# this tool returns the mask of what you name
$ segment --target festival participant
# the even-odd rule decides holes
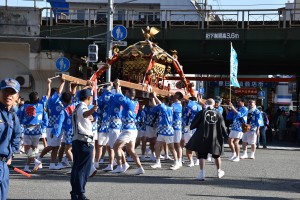
[[[222,115],[223,114],[223,110],[224,110],[222,106],[221,107],[222,99],[220,97],[216,97],[214,100],[215,102],[214,109],[220,113]]]
[[[195,97],[190,97],[188,102],[187,103],[186,108],[184,111],[183,121],[184,125],[183,128],[183,133],[182,144],[187,144],[190,139],[196,130],[197,129],[190,129],[190,125],[195,116],[198,112],[202,110],[202,108],[197,101],[197,98]],[[196,165],[199,165],[199,160],[197,159],[196,163],[194,162],[193,157],[193,152],[188,149],[186,149],[186,154],[190,162],[187,166],[192,167]]]
[[[13,112],[13,108],[14,102],[19,98],[20,84],[14,79],[10,78],[6,78],[0,82],[0,88],[0,139],[1,137],[0,144],[0,169],[1,173],[0,180],[0,199],[5,200],[7,199],[7,195],[9,184],[9,172],[8,165],[10,165],[12,161],[12,154],[19,151],[20,143],[20,124],[17,115]]]
[[[25,104],[24,105],[21,109],[19,115],[21,124],[23,125],[24,129],[24,144],[25,154],[27,154],[28,158],[26,164],[23,171],[30,172],[32,171],[29,168],[30,163],[34,161],[35,165],[33,169],[33,172],[37,171],[41,163],[39,160],[35,159],[36,155],[35,156],[36,149],[38,146],[39,140],[42,133],[42,130],[47,128],[48,122],[48,118],[46,113],[44,109],[44,104],[40,102],[39,96],[37,92],[31,92],[29,95],[29,102]]]
[[[183,96],[181,92],[176,92],[173,97],[174,103],[172,104],[173,114],[173,124],[172,124],[174,131],[174,144],[175,150],[177,154],[178,160],[179,165],[182,166],[182,148],[180,144],[180,142],[182,138],[182,106],[181,101],[183,98]]]
[[[20,126],[21,124],[20,129],[21,132],[20,137],[20,151],[17,153],[23,154],[21,153],[25,153],[24,148],[24,127],[21,123]],[[23,107],[25,103],[25,99],[20,97],[19,96],[18,103],[17,115],[20,120],[20,116],[22,108]]]
[[[136,141],[135,149],[139,146],[142,141],[141,151],[141,155],[140,160],[142,161],[146,161],[146,157],[145,156],[146,152],[146,148],[147,138],[145,136],[146,129],[145,120],[146,115],[144,111],[145,105],[140,105],[138,114],[137,115],[136,120],[136,124],[138,131],[138,135]]]
[[[266,143],[266,130],[268,130],[269,122],[268,116],[266,112],[263,110],[263,106],[258,106],[257,108],[261,113],[263,119],[264,125],[265,126],[260,126],[259,135],[259,137],[257,137],[257,148],[260,148],[260,144],[264,145],[263,146],[263,148],[267,148]]]
[[[51,96],[51,81],[52,83],[51,79],[48,79],[47,88],[47,93],[46,95],[42,97],[42,101],[44,105],[44,109],[47,110],[47,102],[48,100]],[[44,148],[48,146],[47,139],[47,128],[42,130],[42,135],[40,137],[41,141],[42,139],[43,146]],[[39,148],[37,148],[37,152],[35,153],[39,153]],[[47,111],[46,114],[48,115]],[[49,115],[48,118],[49,120]]]
[[[99,106],[97,110],[97,111],[93,113],[92,115],[93,121],[92,119],[92,124],[93,140],[92,145],[94,146],[92,154],[92,162],[90,171],[89,176],[89,177],[93,177],[95,176],[97,172],[97,167],[96,169],[98,162],[99,164],[99,159],[97,160],[95,160],[96,149],[95,148],[95,140],[98,134],[98,125],[99,113],[98,115]],[[88,107],[88,109],[92,109],[94,106],[94,104],[90,104]],[[97,103],[96,105],[98,106]],[[99,166],[98,167],[99,169]]]
[[[114,97],[116,93],[117,84],[118,84],[117,79],[113,84],[115,88],[116,89],[108,88],[108,92],[110,96],[109,100],[107,103],[108,108],[109,124],[109,130],[107,148],[109,156],[109,162],[107,167],[102,170],[105,171],[113,171],[113,168],[115,157],[114,145],[118,137],[120,136],[121,132],[122,125],[121,116],[122,118],[121,112],[122,107],[119,103],[114,100]],[[123,162],[126,162],[124,153],[123,152],[122,157]]]
[[[61,144],[61,145],[58,152],[58,162],[61,162],[62,164],[63,165],[57,164],[62,168],[66,167],[70,167],[73,165],[71,165],[73,161],[72,150],[72,143],[71,145],[72,139],[72,130],[71,130],[70,134],[67,133],[64,128],[62,129],[63,133]],[[68,109],[67,108],[68,113],[70,116],[71,117],[74,110],[75,106],[79,103],[78,97],[77,99],[76,94],[78,83],[74,82],[70,82],[69,85],[69,94],[71,95],[71,99],[70,101],[68,96],[67,100],[68,102],[65,101],[64,104]],[[70,170],[66,173],[70,174],[71,172],[71,170]],[[71,121],[73,120],[70,118]],[[67,117],[67,116],[68,115],[64,116]],[[70,122],[66,122],[69,123],[71,123]],[[63,102],[63,97],[62,100]],[[65,152],[65,157],[64,155]],[[72,128],[72,124],[71,127]]]
[[[222,115],[223,113],[223,107],[221,106],[222,100],[218,95],[214,100],[214,102],[215,100],[214,109]],[[212,154],[208,154],[207,159],[208,162],[212,162]]]
[[[123,166],[122,163],[122,146],[126,145],[126,149],[130,156],[131,156],[138,167],[137,172],[136,170],[135,175],[143,174],[145,173],[138,156],[135,152],[134,148],[137,135],[137,131],[135,122],[136,116],[138,112],[139,105],[138,101],[135,101],[135,90],[131,89],[127,92],[125,96],[120,92],[120,87],[119,82],[115,82],[115,88],[117,92],[114,96],[114,101],[123,107],[122,114],[122,131],[120,135],[116,141],[114,145],[114,149],[116,153],[117,161],[118,165],[115,172],[125,173],[130,166],[123,159]]]
[[[248,158],[247,149],[247,144],[251,145],[251,150],[250,159],[255,159],[255,154],[257,137],[259,136],[260,132],[259,133],[260,127],[260,126],[264,126],[263,119],[260,110],[259,111],[256,107],[256,102],[254,99],[250,99],[248,102],[248,109],[247,124],[250,124],[250,130],[243,135],[242,138],[243,153],[240,158],[243,159],[244,159]]]
[[[214,104],[215,104],[214,100],[210,98],[211,99],[207,99],[205,109],[197,113],[190,125],[191,129],[196,128],[196,131],[186,146],[186,148],[194,151],[198,152],[198,157],[200,160],[200,173],[197,179],[200,180],[205,180],[205,173],[204,168],[208,153],[212,154],[212,156],[215,160],[215,162],[217,169],[217,174],[218,178],[222,178],[225,173],[221,168],[221,161],[220,156],[223,151],[223,144],[224,140],[223,135],[226,135],[226,127],[222,115],[214,109]]]
[[[45,109],[47,105],[47,100],[49,99],[51,91],[51,80],[47,83],[48,87],[47,94],[41,97],[43,98],[39,99],[39,103],[43,105],[43,110],[47,110]],[[46,128],[42,128],[44,129],[41,129],[40,140],[41,138],[44,148],[47,147],[47,142],[46,138],[47,134],[46,133]],[[35,152],[32,153],[36,155],[39,153],[39,145],[38,143],[36,149],[35,147]],[[22,132],[22,136],[21,139],[23,139],[24,129],[23,125],[21,128]],[[47,118],[48,120],[48,114],[46,111],[44,114]],[[42,168],[42,164],[41,165],[40,163],[39,168]],[[24,105],[25,101],[22,106],[20,106],[21,109],[23,105]],[[23,99],[24,102],[24,98],[22,98],[19,100]],[[20,103],[22,104],[22,100]],[[19,114],[18,115],[19,117]]]
[[[101,94],[98,98],[97,100],[98,106],[97,115],[98,113],[98,127],[97,134],[95,142],[95,153],[94,164],[96,168],[99,168],[99,165],[101,161],[101,157],[104,156],[105,152],[103,152],[103,149],[105,149],[108,141],[109,139],[109,117],[108,112],[109,106],[108,102],[109,102],[112,95],[108,90],[109,89],[103,89]]]
[[[168,97],[164,98],[164,103],[161,102],[157,97],[155,92],[153,92],[153,97],[157,105],[154,107],[153,111],[154,113],[158,113],[158,135],[155,146],[156,163],[150,167],[154,168],[161,168],[160,155],[161,149],[165,142],[167,144],[174,157],[174,165],[169,169],[176,170],[178,169],[183,165],[179,163],[177,154],[174,148],[174,130],[172,126],[173,122],[173,113],[172,109],[169,104],[170,101]]]
[[[76,107],[72,115],[73,133],[72,149],[74,162],[73,163],[70,182],[71,182],[72,189],[70,193],[72,200],[87,199],[85,195],[85,187],[90,171],[92,163],[92,153],[94,148],[92,144],[93,144],[93,137],[92,124],[93,118],[92,114],[97,111],[98,107],[99,106],[95,105],[89,110],[87,106],[91,104],[93,99],[91,89],[84,89],[79,92],[79,97],[80,103]]]
[[[60,96],[63,90],[65,82],[65,80],[61,79],[61,83],[57,92],[54,88],[51,92],[51,96],[48,100],[48,104],[47,104],[49,116],[49,121],[47,129],[47,136],[48,146],[43,149],[41,153],[37,158],[40,162],[46,153],[47,154],[50,150],[51,152],[51,156],[49,168],[51,170],[60,170],[61,168],[55,165],[55,162],[57,157],[57,153],[60,145],[62,134],[59,135],[59,137],[54,137],[53,133],[52,135],[52,130],[54,126],[57,126],[57,121],[61,111],[64,109],[64,105],[61,101]],[[51,84],[51,80],[49,78],[47,83]]]
[[[248,110],[244,105],[244,101],[242,98],[238,98],[240,99],[237,99],[237,107],[236,109],[230,101],[229,104],[229,108],[230,110],[227,115],[227,119],[231,120],[232,118],[233,122],[232,128],[229,134],[228,142],[230,149],[231,147],[232,154],[230,158],[228,159],[234,162],[239,162],[240,160],[240,156],[239,158],[240,153],[240,149],[239,142],[243,135],[242,128],[242,123],[246,123],[247,121]]]
[[[155,149],[154,147],[156,142],[157,132],[157,122],[156,124],[157,118],[157,116],[154,112],[153,114],[153,109],[156,103],[155,102],[153,98],[150,98],[149,101],[148,105],[145,105],[144,111],[146,116],[144,117],[146,118],[145,121],[146,128],[145,137],[148,138],[150,144],[149,147],[151,151],[150,161],[155,161],[156,159],[155,153]]]
[[[56,126],[52,129],[52,133],[55,137],[59,138],[61,134],[63,131],[63,141],[62,139],[60,150],[63,149],[61,154],[59,154],[58,159],[58,164],[57,166],[61,169],[65,167],[62,163],[63,152],[67,153],[66,154],[67,159],[64,159],[64,163],[69,167],[71,166],[69,162],[73,162],[72,149],[72,134],[73,136],[72,129],[72,115],[74,110],[77,103],[72,103],[72,97],[73,95],[69,92],[65,92],[61,94],[61,99],[64,106],[64,108],[60,113],[58,117],[57,126]]]

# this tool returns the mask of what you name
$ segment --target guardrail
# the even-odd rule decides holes
[[[121,24],[128,28],[151,26],[163,28],[187,27],[200,29],[213,28],[234,28],[238,29],[251,28],[266,28],[270,27],[275,28],[291,28],[300,26],[300,9],[288,9],[283,8],[279,9],[249,10],[115,10],[114,15],[114,24]],[[48,8],[42,8],[42,23],[48,26],[54,26],[58,24],[67,24],[87,26],[107,26],[107,10],[84,9]]]

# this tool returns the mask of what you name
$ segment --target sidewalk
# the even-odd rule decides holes
[[[273,149],[277,150],[275,149],[284,150],[300,150],[300,144],[295,142],[279,141],[275,141],[277,140],[270,142],[272,143],[267,144],[267,148],[269,149]]]
[[[294,143],[285,141],[272,141],[271,143],[267,143],[267,149],[278,150],[299,150],[300,152],[300,144],[295,142]],[[224,145],[224,147],[229,148],[229,146],[226,142]],[[242,145],[239,146],[242,148]],[[262,149],[261,147],[260,149]]]

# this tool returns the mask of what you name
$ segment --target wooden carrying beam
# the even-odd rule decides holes
[[[87,81],[79,78],[74,77],[69,75],[63,74],[61,74],[61,78],[64,80],[72,82],[75,82],[81,85],[85,85],[83,86],[87,85]]]
[[[127,81],[119,80],[120,86],[128,88],[134,88],[134,89],[147,92],[147,86],[143,86],[139,84],[133,83]],[[74,82],[76,82],[81,85],[86,85],[88,81],[78,78],[69,75],[63,74],[61,74],[61,78],[67,81]],[[159,95],[168,96],[174,94],[170,92],[165,90],[162,90],[156,87],[152,87],[152,88],[151,92],[155,92]]]
[[[133,83],[127,81],[119,80],[120,86],[124,87],[131,88],[142,91],[147,92],[148,92],[147,87],[148,86],[143,86],[139,84]],[[156,92],[157,95],[167,96],[172,95],[174,95],[174,93],[169,91],[160,89],[156,87],[153,87],[153,85],[150,93],[152,92]],[[183,98],[187,100],[188,100],[190,96],[186,95],[183,95]]]
[[[139,84],[133,83],[127,81],[119,80],[120,86],[124,87],[131,88],[142,91],[147,92],[148,92],[147,87],[148,86],[143,86]],[[159,89],[160,88],[154,87],[152,86],[151,92],[156,92],[157,95],[161,95],[166,96],[173,95],[173,93],[168,91]]]
[[[128,88],[132,88],[138,90],[146,92],[148,92],[147,86],[143,86],[139,84],[133,83],[127,81],[119,80],[120,86]],[[81,85],[87,85],[87,81],[79,78],[74,77],[69,75],[63,74],[61,74],[61,78],[67,81],[74,82],[76,82]],[[152,88],[150,92],[156,92],[157,96],[158,95],[166,96],[173,95],[175,94],[169,91],[160,89],[152,86]],[[184,94],[184,98],[187,99],[190,97]]]

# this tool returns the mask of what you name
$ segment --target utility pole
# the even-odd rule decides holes
[[[204,6],[205,10],[205,20],[208,21],[209,21],[208,16],[208,10],[207,12],[208,8],[208,0],[205,0],[205,8]]]
[[[114,4],[113,0],[108,0],[108,4],[109,8],[108,7],[107,22],[107,50],[106,54],[107,58],[110,58],[112,55],[112,35],[111,37],[113,26],[113,15],[114,11],[113,4]],[[111,67],[109,67],[106,72],[106,82],[110,82],[111,80]]]
[[[297,94],[296,98],[297,104],[296,110],[297,112],[297,116],[299,116],[299,105],[300,107],[299,103],[300,99],[299,100],[300,92],[300,78],[298,75],[296,78],[296,96]]]
[[[205,9],[207,9],[208,1],[209,0],[205,0]]]

